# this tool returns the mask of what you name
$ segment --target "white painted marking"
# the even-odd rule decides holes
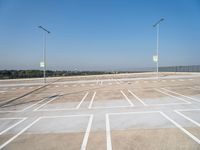
[[[184,99],[170,94],[157,89],[154,89],[157,91],[171,97],[175,98],[184,102],[188,104],[190,104],[192,103]]]
[[[117,79],[115,79],[115,81],[117,84],[121,84],[119,80]]]
[[[14,136],[7,141],[3,144],[0,146],[0,150],[1,149],[3,148],[15,139],[24,132],[37,122],[41,119],[39,118],[37,118],[37,119],[27,126]]]
[[[96,94],[96,90],[93,95],[89,105],[88,108],[91,109],[93,102]]]
[[[12,120],[16,119],[20,119],[21,120],[11,126],[0,132],[0,135],[4,134],[4,133],[13,128],[24,121],[25,120],[28,118],[0,118],[0,120],[6,120],[10,119],[8,120],[12,119]]]
[[[122,94],[131,106],[135,106],[134,105],[131,101],[121,89],[121,92]]]
[[[79,104],[76,106],[76,109],[79,109],[81,105],[87,96],[88,96],[89,92],[86,92],[86,93]]]
[[[160,112],[162,115],[172,123],[181,130],[187,135],[191,138],[196,142],[199,144],[200,144],[200,140],[188,131],[185,129],[183,127],[173,120],[168,116],[164,113],[162,112]]]
[[[81,146],[81,150],[86,150],[88,140],[91,128],[93,119],[93,115],[91,115],[89,119],[88,125],[85,133],[83,141]]]
[[[106,114],[106,132],[107,146],[107,150],[112,150],[111,136],[110,131],[110,127],[109,118],[109,114]]]
[[[123,108],[130,108],[132,106],[96,106],[98,107],[94,107],[90,108],[95,110],[96,109],[110,109]]]
[[[200,123],[197,122],[190,118],[186,116],[182,113],[176,110],[173,111],[175,112],[186,119],[190,121],[199,127],[200,127]]]
[[[180,112],[189,111],[200,111],[200,109],[177,109],[177,111],[182,111]]]
[[[31,108],[40,103],[46,100],[46,98],[44,99],[29,106],[28,106],[21,110],[7,110],[3,111],[5,110],[0,111],[0,113],[11,112],[21,112],[26,111],[26,110]]]
[[[44,98],[44,99],[33,104],[23,109],[23,111],[24,111],[33,107],[42,102],[46,100],[48,98]]]
[[[183,127],[173,120],[168,116],[164,113],[160,111],[148,111],[146,112],[133,112],[117,113],[112,113],[106,114],[106,129],[107,145],[107,150],[112,150],[111,136],[110,133],[111,129],[110,131],[109,117],[107,116],[112,115],[116,115],[131,114],[146,113],[148,114],[153,113],[160,113],[163,117],[169,121],[177,127],[182,131],[196,142],[199,144],[200,144],[200,140],[188,131],[185,129]]]
[[[3,148],[15,139],[22,134],[31,127],[35,124],[40,120],[46,118],[54,118],[69,117],[75,117],[88,116],[92,116],[90,115],[69,115],[67,116],[44,116],[40,117],[35,120],[30,124],[23,129],[14,136],[4,143],[5,144],[0,145],[0,149],[2,149]],[[91,122],[92,121],[88,122],[91,123]],[[86,142],[88,141],[86,140],[85,140]],[[86,136],[87,138],[87,135]]]
[[[187,96],[184,95],[176,92],[174,92],[170,90],[164,88],[160,88],[162,89],[169,92],[183,97],[193,100],[197,102],[200,102],[200,100]]]
[[[120,91],[125,98],[128,102],[130,105],[130,106],[134,106],[134,105],[131,101],[122,90]]]
[[[33,110],[34,111],[36,111],[43,107],[57,98],[59,97],[57,96],[53,98],[45,103],[44,103],[38,107]]]
[[[133,91],[128,90],[129,93],[133,96],[140,102],[145,106],[147,106],[147,104],[140,99],[137,95],[132,92]]]

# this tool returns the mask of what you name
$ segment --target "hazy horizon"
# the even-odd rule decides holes
[[[150,1],[142,0],[128,0],[124,1],[116,0],[115,1],[107,0],[96,1],[88,0],[83,1],[75,0],[60,1],[54,0],[49,1],[29,0],[0,0],[0,70],[7,69],[42,69],[39,65],[42,60],[43,48],[43,33],[38,27],[40,24],[52,32],[47,37],[47,69],[52,70],[88,70],[113,71],[142,68],[153,68],[157,65],[152,61],[152,56],[155,55],[156,47],[156,29],[151,26],[162,17],[166,19],[160,24],[160,46],[159,50],[160,62],[160,66],[191,65],[199,65],[200,63],[200,7],[200,1],[196,0],[154,0]]]

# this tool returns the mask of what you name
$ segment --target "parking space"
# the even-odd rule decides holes
[[[130,107],[134,106],[134,105],[128,98],[123,91],[124,90],[97,90],[99,91],[95,91],[88,107],[89,109],[94,108],[108,108],[125,107]]]
[[[149,106],[156,105],[169,105],[186,104],[190,104],[190,102],[180,97],[172,95],[173,94],[168,93],[165,91],[158,89],[151,89],[141,90],[137,90],[129,89],[128,91],[133,97],[134,98],[141,102],[142,104],[146,106],[151,105]]]
[[[130,149],[151,150],[160,149],[164,150],[173,149],[199,149],[200,145],[190,136],[186,133],[181,130],[176,124],[167,118],[165,114],[158,112],[131,112],[125,113],[107,114],[106,118],[107,148],[108,150],[113,149],[113,150]]]
[[[190,127],[192,126],[185,127],[186,130],[191,133],[196,137],[199,139],[200,139],[200,116],[199,118],[200,109],[190,109],[186,110],[175,110],[175,112],[188,121],[192,123],[191,124],[194,126]]]
[[[33,85],[25,86],[21,86],[21,84],[26,84],[21,81],[19,82],[20,86],[10,86],[5,84],[0,89],[1,104],[0,109],[0,149],[11,150],[23,150],[28,149],[41,150],[58,149],[79,150],[125,150],[129,149],[142,150],[158,150],[162,149],[191,150],[200,150],[200,121],[199,117],[200,107],[200,77],[195,75],[180,74],[162,74],[159,80],[152,78],[153,74],[143,74],[103,75],[102,76],[63,78],[49,84],[36,91],[33,90],[41,86],[34,85],[36,80],[33,80]],[[11,84],[18,84],[18,82],[11,82]],[[28,84],[32,84],[29,79]]]
[[[11,130],[20,124],[25,120],[27,119],[25,118],[0,118],[0,149],[4,147],[4,145],[17,133],[10,132]]]
[[[68,94],[63,93],[59,94],[55,97],[45,103],[44,103],[35,109],[35,110],[40,111],[51,111],[62,110],[79,109],[79,108],[86,98],[88,96],[89,92],[76,92],[72,93],[68,93]]]
[[[83,150],[86,148],[88,138],[90,131],[91,126],[93,117],[92,115],[81,115],[73,116],[68,115],[70,116],[56,116],[52,117],[44,116],[37,119],[26,127],[18,134],[13,137],[15,138],[13,138],[1,146],[0,147],[1,148],[5,147],[6,145],[6,149],[15,150],[25,150],[30,149],[28,150],[34,149],[32,150],[53,149],[60,149],[60,150],[68,148],[71,149],[77,149],[77,150],[81,148]]]
[[[200,103],[200,91],[189,87],[185,87],[179,88],[175,87],[177,88],[167,88],[163,89],[165,90],[172,93],[173,94],[179,95],[184,97],[184,96],[188,98],[189,99],[191,99],[195,101],[199,101]]]

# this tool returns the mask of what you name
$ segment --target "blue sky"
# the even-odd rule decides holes
[[[42,25],[51,31],[47,38],[47,55],[48,69],[59,70],[74,70],[75,68],[79,70],[123,70],[137,68],[155,67],[155,63],[152,61],[152,57],[155,53],[156,49],[156,30],[152,26],[159,18],[164,17],[165,19],[160,26],[160,66],[181,65],[193,65],[200,64],[200,0],[62,0],[0,0],[0,69],[40,69],[39,63],[42,59],[42,31],[36,27]]]

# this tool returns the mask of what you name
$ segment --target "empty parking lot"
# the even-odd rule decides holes
[[[136,74],[128,74],[106,75],[74,77],[52,78],[48,79],[48,84],[44,86],[41,79],[0,81],[0,149],[11,150],[50,150],[57,149],[62,150],[66,149],[73,150],[107,150],[157,150],[166,150],[170,149],[183,150],[200,150],[200,144],[200,75],[193,73],[161,73],[159,79],[155,78],[155,73],[140,73]]]

